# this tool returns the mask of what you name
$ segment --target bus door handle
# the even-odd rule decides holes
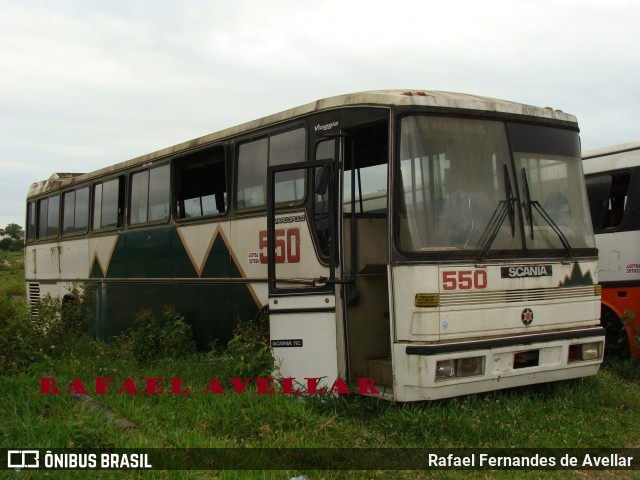
[[[347,284],[345,285],[355,284],[355,280],[353,279],[330,279],[326,277],[318,277],[320,278],[314,280],[314,282],[318,285],[338,285]]]

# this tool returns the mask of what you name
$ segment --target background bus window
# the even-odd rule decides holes
[[[586,179],[587,189],[591,211],[592,221],[595,233],[599,233],[606,230],[617,228],[622,222],[627,203],[630,178],[630,174],[626,172],[613,174],[605,174],[590,176]]]
[[[63,234],[68,234],[82,232],[86,232],[88,227],[88,215],[89,193],[88,187],[74,191],[66,192],[63,196]]]
[[[181,219],[224,214],[226,210],[227,196],[224,149],[220,147],[194,153],[178,159],[174,162],[176,175],[175,193],[177,218]]]

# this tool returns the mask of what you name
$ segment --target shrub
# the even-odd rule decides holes
[[[84,303],[82,299],[82,295],[75,295],[74,299],[68,298],[54,298],[48,295],[39,301],[37,318],[34,319],[34,323],[40,331],[43,340],[49,348],[58,352],[67,351],[72,347],[75,339],[87,331],[85,313]]]
[[[625,331],[628,327],[628,332],[631,341],[636,348],[640,348],[640,326],[636,326],[635,318],[635,314],[634,310],[628,310],[623,313],[622,320],[624,326],[623,329]]]
[[[135,319],[132,327],[116,338],[125,354],[138,361],[146,361],[159,358],[179,358],[184,357],[194,352],[196,348],[191,327],[182,315],[167,308],[159,317],[146,310],[139,313]]]
[[[216,371],[222,376],[246,378],[267,377],[271,375],[275,365],[271,348],[260,326],[251,321],[239,321],[234,330],[233,336],[225,348],[218,348],[214,346],[208,355],[209,359],[215,363]]]
[[[12,301],[7,295],[0,296],[0,374],[20,371],[35,363],[48,359],[82,351],[95,342],[86,334],[85,307],[83,300],[83,293],[76,291],[73,301],[48,296],[42,297],[37,306],[37,315],[31,315],[24,303]]]
[[[43,358],[40,347],[42,343],[36,330],[32,324],[24,307],[20,308],[8,296],[0,296],[0,374],[5,374],[17,371],[30,364]]]

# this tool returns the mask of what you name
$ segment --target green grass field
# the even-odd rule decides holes
[[[362,396],[323,397],[255,394],[255,388],[240,394],[227,390],[226,395],[210,395],[202,393],[213,377],[225,378],[228,369],[212,354],[192,354],[180,359],[160,359],[141,362],[131,360],[119,350],[119,346],[89,342],[81,348],[74,348],[64,355],[43,355],[34,361],[0,376],[0,448],[396,448],[621,448],[640,447],[640,364],[632,361],[608,363],[596,376],[579,380],[521,388],[428,403],[394,404]],[[89,478],[246,478],[288,479],[301,475],[310,480],[318,478],[400,478],[407,479],[442,478],[640,478],[640,471],[322,471],[224,471],[89,472]],[[113,377],[112,393],[90,396],[100,405],[133,424],[126,428],[102,409],[67,395],[40,395],[40,378],[55,378],[60,389],[64,391],[74,378],[80,377],[92,394],[94,377]],[[143,389],[145,377],[182,378],[182,386],[191,389],[187,395],[130,395],[114,393],[129,376]],[[15,283],[21,276],[19,256],[11,256],[12,267],[5,265],[6,256],[0,253],[0,291],[4,296],[21,294]],[[0,472],[0,478],[84,478],[76,472]]]
[[[24,276],[24,269],[23,252],[0,251],[0,296],[17,296],[24,295],[25,291]]]

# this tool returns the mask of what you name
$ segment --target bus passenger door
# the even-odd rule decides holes
[[[347,349],[348,377],[353,384],[363,377],[372,379],[381,393],[389,395],[393,383],[391,357],[391,341],[388,267],[389,261],[388,173],[389,163],[389,121],[378,121],[349,128],[345,132],[348,136],[343,147],[342,213],[341,218],[342,237],[341,262],[344,281],[342,285],[342,303]]]
[[[337,378],[345,375],[343,328],[336,314],[336,295],[338,238],[337,225],[337,166],[332,157],[308,162],[268,167],[267,200],[267,232],[266,245],[268,273],[270,340],[276,363],[276,376],[293,379],[301,385],[301,392],[306,388],[306,378],[317,378],[319,385],[331,386]],[[308,210],[301,204],[299,210],[282,196],[289,188],[304,188],[307,176],[314,180],[310,183],[315,191],[307,194],[323,205],[320,211],[315,207]]]

